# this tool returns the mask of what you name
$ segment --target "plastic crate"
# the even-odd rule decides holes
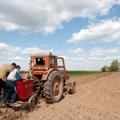
[[[24,81],[16,82],[17,94],[18,99],[22,101],[27,101],[32,94],[33,90],[33,80],[22,80]]]

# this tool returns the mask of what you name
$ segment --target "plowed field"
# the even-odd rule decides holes
[[[23,112],[22,117],[19,118],[20,112],[12,112],[14,111],[9,112],[9,110],[5,115],[5,110],[2,110],[1,108],[0,119],[3,120],[12,120],[16,119],[25,120],[120,120],[120,72],[115,72],[113,73],[107,73],[103,74],[91,75],[77,77],[71,77],[70,80],[75,80],[77,84],[77,90],[75,94],[73,95],[66,94],[62,100],[58,103],[52,104],[45,104],[47,103],[43,100],[40,100],[39,107],[33,111],[29,112],[30,113]]]

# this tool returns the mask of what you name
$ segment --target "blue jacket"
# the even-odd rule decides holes
[[[16,81],[20,81],[21,78],[20,75],[19,71],[16,71]]]

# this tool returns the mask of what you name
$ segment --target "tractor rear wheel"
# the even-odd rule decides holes
[[[62,78],[60,73],[57,71],[52,71],[49,75],[47,80],[44,85],[44,92],[46,100],[48,103],[52,103],[60,101],[63,95],[63,78]]]

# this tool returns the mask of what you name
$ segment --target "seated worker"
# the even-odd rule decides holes
[[[24,71],[21,75],[21,79],[24,80],[30,80],[32,78],[29,71]]]
[[[5,94],[6,88],[6,80],[9,73],[16,67],[16,63],[11,63],[13,64],[5,64],[0,67],[0,102],[2,98],[2,94],[1,93],[3,89],[3,96]]]
[[[11,103],[15,103],[16,101],[16,97],[17,93],[15,83],[15,81],[19,81],[20,79],[20,75],[19,70],[20,72],[20,66],[18,65],[17,64],[15,69],[14,67],[14,70],[8,75],[7,80],[7,91],[4,98],[3,99],[3,103],[5,103],[6,104],[10,102]]]

